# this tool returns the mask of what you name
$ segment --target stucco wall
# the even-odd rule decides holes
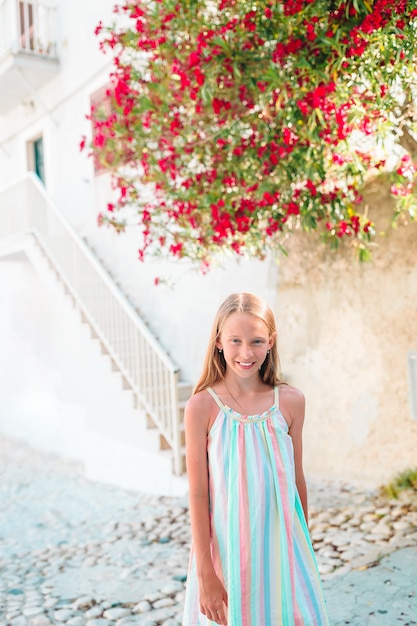
[[[408,350],[417,348],[417,223],[394,230],[389,228],[390,194],[377,181],[367,191],[365,199],[379,230],[388,233],[380,246],[373,254],[373,262],[362,264],[352,260],[350,252],[335,254],[316,245],[303,233],[288,244],[290,256],[281,262],[279,269],[277,318],[280,334],[280,348],[284,374],[305,392],[307,403],[307,415],[305,427],[305,462],[307,473],[316,477],[333,477],[376,486],[389,480],[398,472],[406,468],[417,466],[417,422],[411,419],[407,363]]]

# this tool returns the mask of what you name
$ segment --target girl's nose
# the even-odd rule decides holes
[[[242,349],[242,356],[249,357],[253,356],[253,351],[250,345],[247,346],[243,346]]]

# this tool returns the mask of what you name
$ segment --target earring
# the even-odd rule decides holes
[[[223,350],[219,348],[218,347],[218,352],[221,354]]]
[[[270,351],[268,348],[267,352],[267,356],[270,352]]]

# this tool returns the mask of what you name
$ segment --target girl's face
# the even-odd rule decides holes
[[[270,337],[267,325],[260,319],[252,315],[245,313],[236,312],[230,315],[225,321],[219,337],[216,343],[217,348],[222,349],[228,370],[232,370],[240,376],[250,377],[251,374],[257,373],[265,359],[268,351],[274,343],[275,337]]]

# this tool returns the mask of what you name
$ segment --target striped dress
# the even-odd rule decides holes
[[[208,435],[209,491],[212,559],[217,574],[224,584],[228,594],[228,626],[329,626],[319,574],[299,496],[296,488],[292,440],[288,433],[288,426],[279,408],[278,387],[275,387],[275,404],[261,415],[245,416],[223,405],[216,393],[211,389],[207,389],[221,409]],[[196,573],[195,555],[192,548],[186,590],[184,617],[182,626],[217,626],[199,612],[198,583]]]

